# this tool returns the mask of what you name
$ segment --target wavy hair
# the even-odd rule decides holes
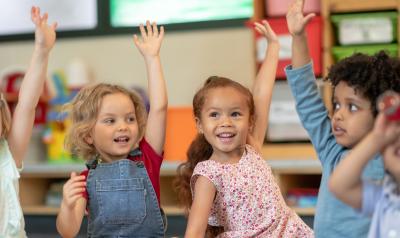
[[[123,87],[116,85],[101,83],[93,85],[87,86],[81,89],[71,102],[65,105],[65,110],[69,113],[68,115],[71,120],[71,126],[65,138],[65,145],[66,149],[76,156],[85,160],[88,160],[97,155],[96,148],[92,145],[87,143],[86,139],[90,134],[96,122],[103,98],[107,95],[118,93],[121,93],[129,97],[134,105],[136,117],[138,123],[139,133],[139,139],[144,135],[146,123],[147,115],[145,107],[141,97],[134,92]]]

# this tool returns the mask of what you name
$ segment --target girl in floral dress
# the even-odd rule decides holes
[[[185,237],[215,237],[313,237],[313,232],[285,203],[271,170],[260,153],[267,126],[268,115],[277,65],[279,47],[278,38],[265,20],[263,24],[255,23],[256,30],[267,38],[268,45],[265,59],[253,87],[253,95],[248,89],[236,82],[226,78],[214,76],[209,78],[201,89],[195,94],[193,101],[193,108],[198,134],[188,150],[188,161],[179,167],[177,185],[180,197],[189,211],[189,218]]]

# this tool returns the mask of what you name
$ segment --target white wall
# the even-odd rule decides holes
[[[247,86],[251,86],[251,82],[255,75],[255,58],[252,31],[243,27],[213,30],[205,30],[182,32],[173,32],[169,33],[167,28],[161,52],[161,57],[167,82],[170,106],[189,105],[195,92],[209,75],[218,75],[228,77],[240,82]],[[51,55],[49,66],[49,74],[55,70],[65,69],[74,58],[82,58],[93,70],[96,80],[100,82],[110,82],[130,86],[135,85],[146,87],[146,73],[143,60],[133,43],[131,35],[117,35],[119,36],[96,37],[65,39],[58,39]],[[0,43],[0,71],[16,65],[26,68],[33,48],[33,41],[26,41],[22,42]]]

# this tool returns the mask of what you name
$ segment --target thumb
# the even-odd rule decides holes
[[[315,13],[312,13],[308,14],[308,15],[304,17],[304,25],[308,25],[308,23],[317,15]]]
[[[77,173],[75,172],[71,172],[71,178],[73,178],[77,176]]]

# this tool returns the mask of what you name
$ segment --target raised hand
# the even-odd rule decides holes
[[[151,57],[158,56],[161,47],[161,43],[163,39],[164,35],[164,27],[162,26],[160,27],[160,31],[159,31],[155,22],[154,21],[151,25],[149,21],[146,21],[146,30],[143,24],[140,24],[141,39],[141,41],[135,33],[134,38],[134,42],[136,46],[144,57],[147,59]]]
[[[35,31],[35,46],[40,48],[41,49],[45,50],[50,51],[52,47],[53,47],[55,42],[56,36],[55,30],[57,26],[56,22],[49,26],[47,22],[48,18],[48,14],[47,13],[43,14],[43,16],[40,15],[40,9],[37,7],[32,7],[31,10],[31,19],[33,23],[34,23],[36,28]]]
[[[376,142],[380,144],[384,147],[391,143],[393,143],[396,139],[400,137],[400,122],[388,120],[386,116],[383,112],[379,113],[376,119],[373,130],[373,133],[377,139]]]
[[[265,37],[266,37],[267,41],[270,43],[274,42],[278,42],[278,38],[274,31],[272,29],[269,24],[266,20],[263,20],[262,23],[255,22],[255,30]]]
[[[303,15],[303,11],[304,1],[306,0],[293,0],[292,4],[290,6],[286,16],[289,32],[293,35],[300,35],[304,33],[304,30],[306,26],[311,20],[315,15],[315,13],[311,13],[306,16]]]
[[[70,179],[64,184],[63,189],[63,202],[66,207],[70,209],[73,209],[76,203],[79,198],[83,197],[83,191],[84,193],[86,187],[85,176],[81,175],[78,176],[75,172],[72,172],[71,175]]]

